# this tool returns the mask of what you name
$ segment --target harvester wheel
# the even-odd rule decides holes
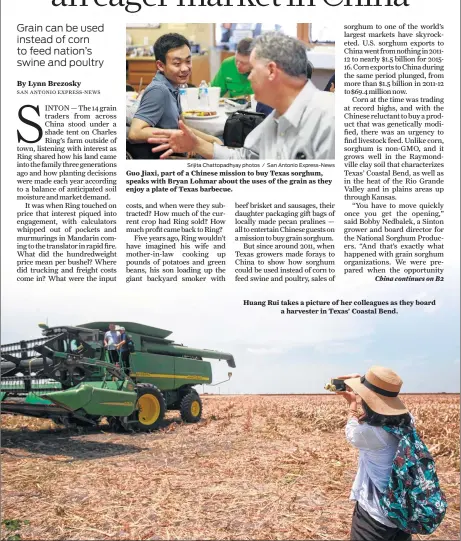
[[[129,418],[124,418],[129,422],[121,425],[128,424],[128,427],[134,430],[145,431],[154,430],[158,428],[166,413],[166,403],[162,393],[156,386],[150,384],[142,383],[137,385],[138,400],[137,398],[137,408]],[[136,421],[134,423],[129,421]]]
[[[191,391],[182,398],[180,406],[180,411],[181,417],[184,422],[192,423],[196,423],[201,419],[202,409],[202,403],[200,397],[196,391]]]

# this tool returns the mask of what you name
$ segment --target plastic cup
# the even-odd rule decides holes
[[[199,108],[198,91],[200,89],[196,88],[187,88],[186,95],[188,107],[188,110],[192,110],[197,109]]]
[[[220,87],[210,87],[209,89],[208,87],[208,92],[209,110],[212,111],[218,111],[220,96],[221,91]]]

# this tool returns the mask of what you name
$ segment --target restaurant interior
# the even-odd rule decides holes
[[[127,159],[144,158],[137,153],[141,147],[128,142],[128,131],[141,99],[143,90],[150,84],[157,71],[157,67],[154,55],[154,44],[160,36],[170,33],[177,33],[186,37],[190,43],[192,56],[192,68],[187,87],[198,87],[205,82],[210,86],[222,63],[230,57],[235,57],[237,45],[243,38],[254,38],[266,32],[278,31],[297,38],[307,44],[308,58],[313,68],[311,80],[319,90],[335,91],[330,80],[335,72],[335,52],[334,27],[312,23],[275,24],[257,23],[152,23],[150,24],[129,24],[126,28],[126,57],[127,123]],[[208,118],[202,118],[197,111],[192,111],[193,115],[186,116],[186,124],[190,127],[215,137],[227,144],[223,134],[227,119],[234,107],[246,107],[235,103],[223,103],[225,96],[221,95],[218,107],[212,107]],[[251,95],[246,95],[247,107],[254,111],[256,106]],[[187,90],[189,105],[195,92],[199,92],[198,88]],[[151,157],[151,147],[145,144],[148,153]]]
[[[208,82],[212,80],[223,60],[234,55],[237,42],[246,37],[255,37],[263,32],[278,30],[297,37],[306,43],[309,49],[309,59],[314,67],[312,80],[318,88],[324,88],[333,74],[335,67],[335,47],[333,30],[329,27],[307,23],[296,23],[284,26],[261,23],[190,23],[186,24],[168,23],[127,25],[126,53],[127,85],[131,86],[137,91],[143,90],[151,81],[156,71],[155,59],[153,55],[153,46],[157,38],[166,33],[173,32],[179,33],[188,38],[192,46],[192,72],[190,83],[198,87],[203,79]]]

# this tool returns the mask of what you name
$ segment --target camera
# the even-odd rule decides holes
[[[329,383],[326,384],[324,388],[329,391],[333,392],[342,391],[346,391],[346,385],[344,380],[338,379],[331,379]]]

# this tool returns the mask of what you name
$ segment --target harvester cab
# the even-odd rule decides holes
[[[43,338],[1,345],[1,366],[0,398],[3,413],[9,413],[51,418],[66,424],[96,424],[105,416],[113,427],[136,430],[151,430],[159,427],[167,409],[178,409],[184,422],[198,422],[202,414],[202,403],[194,385],[212,383],[211,364],[203,359],[224,359],[230,367],[235,367],[233,356],[219,351],[185,347],[168,339],[170,331],[135,323],[125,322],[120,324],[130,336],[133,346],[130,354],[129,373],[122,361],[120,366],[111,363],[104,347],[104,330],[108,328],[109,322],[93,322],[77,326],[49,327],[41,325]]]

